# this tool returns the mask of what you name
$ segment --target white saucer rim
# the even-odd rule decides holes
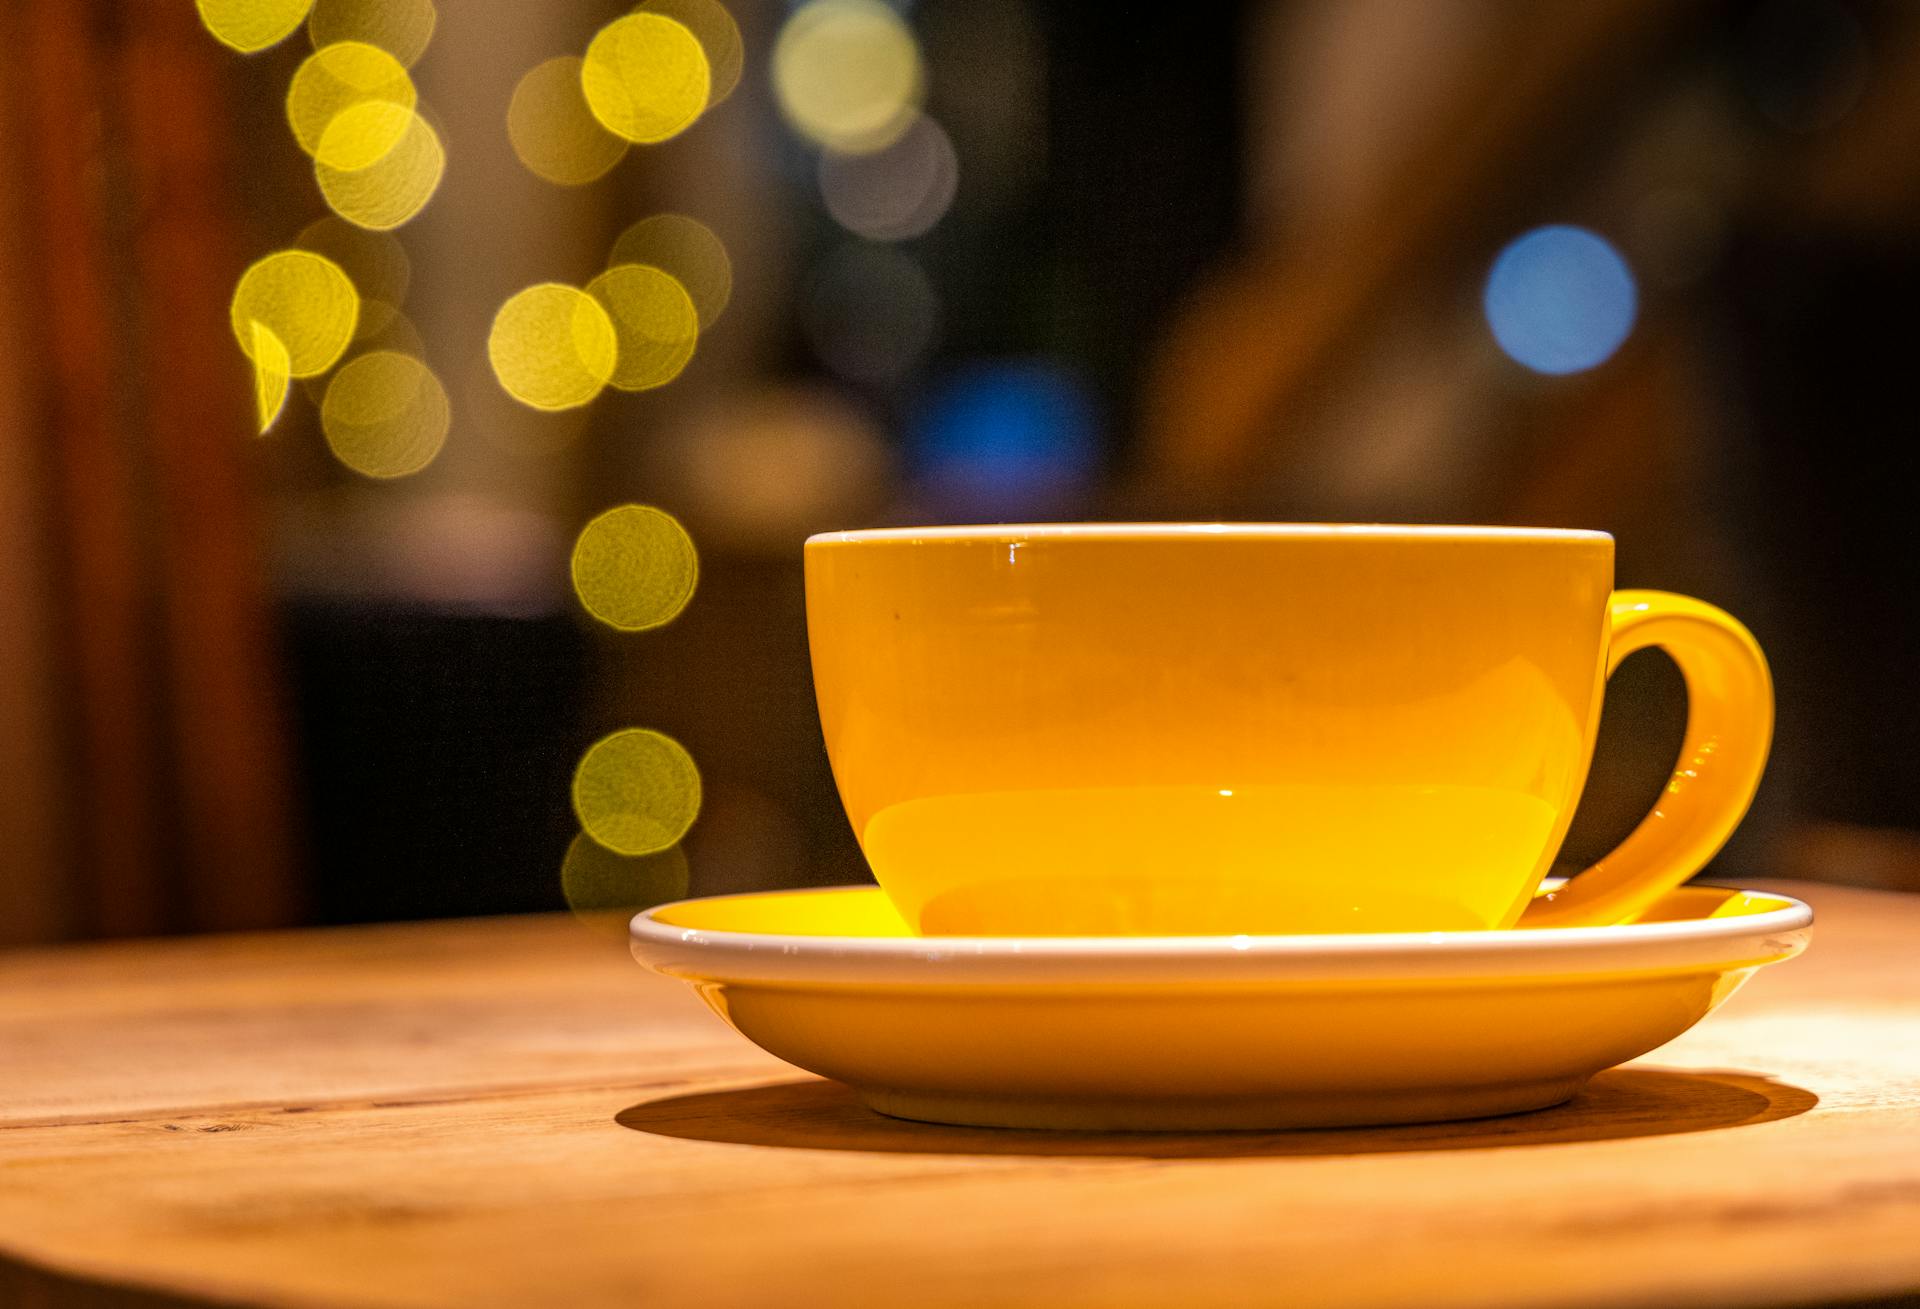
[[[879,937],[754,933],[677,926],[658,921],[656,915],[691,901],[659,906],[636,915],[630,925],[630,951],[643,966],[678,977],[729,982],[828,982],[869,985],[1024,985],[1037,983],[1238,982],[1493,978],[1730,968],[1776,961],[1804,950],[1814,916],[1810,905],[1778,891],[1708,886],[1787,902],[1756,914],[1608,926],[1437,932],[1322,935],[1078,937]],[[879,889],[852,885],[767,893],[793,896]]]

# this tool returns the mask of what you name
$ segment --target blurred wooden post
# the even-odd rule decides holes
[[[79,884],[80,930],[113,935],[153,930],[165,923],[167,910],[161,868],[160,743],[154,713],[157,688],[149,665],[151,596],[134,497],[137,478],[121,397],[127,362],[115,329],[121,318],[109,272],[107,125],[98,100],[107,71],[97,49],[91,5],[59,0],[28,0],[14,15],[22,31],[11,107],[28,162],[22,204],[30,253],[25,303],[38,345],[9,363],[43,391],[37,425],[48,465],[56,622],[54,661],[66,672],[60,698],[72,735],[70,876]]]
[[[228,328],[228,298],[244,264],[229,202],[241,180],[236,171],[216,72],[220,55],[186,4],[136,4],[121,11],[124,26],[110,71],[118,118],[127,134],[132,211],[143,216],[131,236],[140,302],[135,322],[144,351],[146,432],[151,443],[160,580],[166,603],[163,638],[189,923],[198,928],[258,927],[293,922],[296,896],[291,869],[289,766],[259,528],[247,466],[252,436],[245,371]]]
[[[20,506],[0,535],[0,598],[21,610],[0,650],[0,706],[23,705],[25,722],[5,721],[5,787],[0,939],[270,925],[290,921],[295,901],[285,749],[261,559],[245,470],[249,451],[246,370],[231,342],[224,303],[240,270],[217,71],[222,49],[199,29],[191,5],[120,5],[109,0],[19,0],[0,11],[0,43],[14,55],[0,98],[0,162],[9,202],[0,208],[0,466],[21,476],[6,491]]]
[[[61,759],[55,709],[53,658],[48,642],[53,630],[45,497],[41,494],[47,472],[40,447],[38,393],[21,362],[34,354],[33,300],[25,290],[33,253],[27,240],[24,143],[16,132],[0,130],[0,849],[6,852],[0,883],[0,944],[51,939],[68,934],[73,906],[58,860],[62,822]],[[21,50],[19,11],[0,6],[0,49]],[[19,123],[19,82],[0,79],[0,123]]]

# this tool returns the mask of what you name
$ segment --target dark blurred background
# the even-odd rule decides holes
[[[739,84],[673,137],[588,161],[606,134],[552,106],[546,134],[511,135],[508,109],[530,68],[584,51],[621,4],[323,0],[281,40],[241,53],[287,4],[14,0],[0,18],[0,664],[0,941],[562,908],[573,770],[592,741],[631,724],[673,736],[699,765],[704,801],[681,846],[693,894],[865,878],[822,752],[807,666],[799,545],[812,530],[914,522],[1201,518],[1505,523],[1603,528],[1618,536],[1618,583],[1696,593],[1742,616],[1774,660],[1780,714],[1774,760],[1751,817],[1711,874],[1800,876],[1920,890],[1920,804],[1908,765],[1920,748],[1920,541],[1910,529],[1920,273],[1920,7],[1897,0],[1599,0],[1564,6],[1505,0],[1305,0],[1190,6],[1026,0],[737,0],[653,5],[701,39],[719,91],[731,17],[743,56]],[[273,250],[326,247],[330,203],[282,108],[302,62],[340,31],[401,54],[446,161],[430,200],[377,246],[404,267],[377,342],[421,358],[447,391],[452,423],[432,460],[407,476],[371,478],[341,462],[320,419],[328,377],[298,378],[266,434],[256,435],[256,372],[227,323],[241,271]],[[663,212],[696,218],[725,246],[732,297],[671,383],[550,412],[511,399],[487,362],[493,311],[533,282],[587,283],[630,223]],[[1613,679],[1593,779],[1561,860],[1569,872],[1605,852],[1649,808],[1678,750],[1685,691],[1662,655],[1639,655]],[[628,501],[674,514],[699,549],[699,588],[674,623],[629,634],[593,621],[569,587],[569,551],[589,517]],[[856,140],[832,116],[892,85],[898,113]],[[630,901],[681,889],[639,868]]]

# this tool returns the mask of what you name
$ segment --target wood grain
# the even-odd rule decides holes
[[[1357,1131],[1166,1137],[1029,1134],[894,1123],[744,1044],[679,986],[639,972],[615,943],[566,919],[496,920],[92,947],[0,955],[0,1302],[54,1305],[223,1303],[287,1306],[913,1304],[1163,1305],[1272,1303],[1353,1305],[1796,1304],[1920,1291],[1920,898],[1802,886],[1821,917],[1809,955],[1763,975],[1699,1029],[1555,1110],[1470,1124]]]

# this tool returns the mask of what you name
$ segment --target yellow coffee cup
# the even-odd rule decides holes
[[[1258,524],[1068,524],[852,531],[811,537],[805,548],[806,599],[814,678],[827,749],[844,805],[879,883],[915,928],[929,934],[1240,934],[1479,929],[1622,922],[1699,870],[1743,817],[1764,766],[1772,728],[1772,686],[1763,656],[1745,627],[1716,607],[1675,594],[1613,590],[1613,539],[1602,532],[1514,528]],[[1534,896],[1567,830],[1593,751],[1606,676],[1629,652],[1662,647],[1686,676],[1690,711],[1681,759],[1653,812],[1615,852],[1550,896]]]

